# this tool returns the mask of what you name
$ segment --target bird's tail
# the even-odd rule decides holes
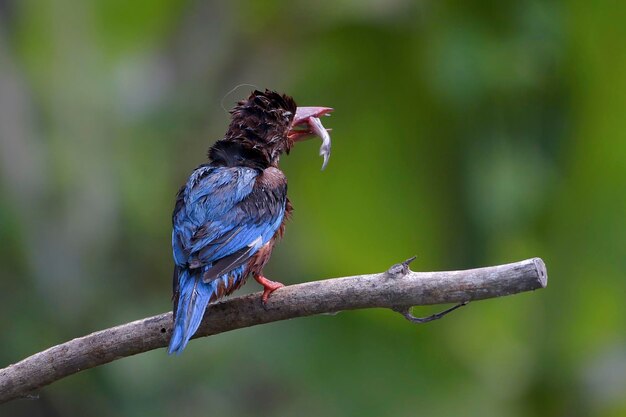
[[[178,275],[178,300],[175,315],[175,319],[173,331],[168,350],[168,354],[174,353],[179,354],[183,351],[191,337],[194,335],[199,326],[207,306],[216,289],[214,283],[203,283],[200,272],[191,271],[188,269],[181,269]]]

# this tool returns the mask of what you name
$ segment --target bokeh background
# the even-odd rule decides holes
[[[204,160],[207,147],[226,131],[229,107],[252,90],[242,82],[290,93],[299,104],[332,106],[333,152],[328,169],[320,174],[319,140],[300,144],[280,163],[288,176],[295,214],[266,271],[270,277],[289,283],[380,271],[415,254],[414,270],[458,269],[505,263],[540,255],[546,262],[551,280],[546,290],[474,303],[439,322],[415,327],[388,310],[357,311],[274,323],[192,342],[181,357],[168,357],[161,349],[71,376],[42,390],[38,400],[19,400],[0,407],[2,416],[418,416],[626,416],[626,3],[606,1],[471,1],[467,2],[390,0],[296,1],[108,0],[4,0],[0,4],[0,366],[85,333],[170,310],[171,274],[170,219],[175,193],[190,171]],[[421,316],[442,309],[438,307],[415,309]],[[258,291],[254,281],[244,291]]]

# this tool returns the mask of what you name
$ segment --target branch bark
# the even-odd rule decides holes
[[[246,295],[210,305],[194,338],[212,335],[236,329],[293,318],[365,308],[390,308],[411,320],[408,310],[411,306],[447,303],[459,303],[496,297],[543,288],[547,285],[547,273],[544,262],[538,257],[514,263],[462,271],[428,272],[413,272],[408,269],[408,262],[394,265],[387,272],[317,281],[284,287],[274,292],[266,306],[261,303],[260,293]],[[72,374],[129,356],[166,346],[172,331],[172,316],[169,312],[100,331],[54,346],[0,370],[0,403],[17,398],[32,396],[35,390]]]

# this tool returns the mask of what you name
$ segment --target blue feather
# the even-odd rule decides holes
[[[168,354],[179,354],[183,351],[191,337],[195,334],[202,320],[206,308],[210,300],[217,292],[220,279],[223,284],[227,284],[230,275],[234,276],[235,283],[239,282],[242,277],[244,266],[242,266],[224,275],[218,279],[205,284],[201,278],[201,271],[192,271],[188,269],[184,269],[179,275],[179,298],[173,332],[168,349]]]
[[[216,297],[220,283],[228,290],[229,277],[233,277],[233,286],[238,285],[243,277],[247,262],[258,250],[270,241],[280,226],[285,213],[285,201],[275,206],[268,206],[269,203],[255,200],[253,212],[243,207],[244,201],[252,194],[259,172],[248,167],[219,167],[204,165],[195,170],[180,193],[173,218],[172,247],[178,274],[175,278],[178,292],[178,302],[175,314],[174,328],[167,353],[181,353],[199,326],[208,303]],[[208,276],[212,279],[207,282],[202,279]]]
[[[201,321],[204,312],[212,294],[212,286],[209,284],[204,284],[200,278],[187,269],[185,269],[178,275],[179,295],[178,305],[176,313],[176,319],[173,332],[168,349],[168,354],[176,353],[180,354],[187,344],[191,336],[197,329]]]

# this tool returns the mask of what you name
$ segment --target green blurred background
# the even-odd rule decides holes
[[[2,416],[418,416],[626,416],[626,3],[607,1],[473,1],[469,2],[386,0],[305,1],[55,0],[1,0],[0,15],[0,366],[71,338],[170,309],[171,276],[170,221],[175,192],[193,168],[204,161],[206,148],[226,130],[229,108],[253,88],[246,85],[227,95],[237,84],[248,83],[292,94],[299,104],[332,106],[337,110],[325,123],[333,129],[333,152],[328,169],[320,174],[319,140],[300,144],[282,162],[296,212],[266,271],[269,277],[288,283],[387,270],[390,265],[417,254],[414,270],[461,269],[542,256],[550,270],[547,290],[473,303],[439,322],[417,327],[387,310],[358,311],[280,322],[193,341],[181,357],[167,357],[163,349],[125,359],[69,377],[42,390],[38,400],[20,400],[0,407]],[[424,316],[442,307],[416,309]],[[243,292],[260,290],[254,281]]]

